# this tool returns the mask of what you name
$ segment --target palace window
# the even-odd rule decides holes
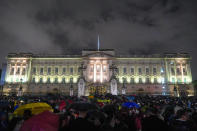
[[[33,70],[33,74],[36,74],[36,67],[34,67]]]
[[[70,78],[70,83],[73,83],[73,78]]]
[[[40,68],[40,75],[43,75],[44,69],[42,68]]]
[[[138,68],[138,73],[141,74],[142,74],[142,69],[140,68]]]
[[[149,74],[149,68],[146,68],[146,74]]]
[[[187,83],[187,79],[185,77],[184,79],[184,83]]]
[[[177,68],[177,74],[180,75],[181,75],[181,73],[180,68]]]
[[[134,68],[131,68],[131,74],[134,74]]]
[[[146,79],[146,83],[150,83],[150,78],[147,77]]]
[[[70,73],[73,74],[73,68],[71,66],[70,71]]]
[[[164,70],[161,66],[161,73],[164,73]]]
[[[142,78],[139,78],[139,83],[142,83]]]
[[[175,83],[175,78],[172,78],[172,83]]]
[[[97,65],[96,68],[97,72],[100,72],[100,65]]]
[[[179,77],[178,79],[178,83],[181,83],[181,79]]]
[[[20,68],[17,68],[16,75],[19,75],[20,73]]]
[[[53,82],[58,83],[58,78],[55,78],[55,81]]]
[[[40,78],[40,81],[38,82],[43,83],[43,78]]]
[[[62,83],[66,83],[66,82],[65,78],[62,78]]]
[[[174,75],[175,75],[175,73],[174,68],[171,68],[171,74]]]
[[[14,68],[11,68],[11,70],[10,75],[14,75]]]
[[[79,66],[78,68],[78,73],[82,72],[81,71],[81,68]]]
[[[126,74],[127,72],[127,68],[125,66],[123,69],[123,73]]]
[[[57,76],[59,69],[58,71],[58,67],[56,67],[55,69],[55,73]]]
[[[35,83],[35,78],[33,78],[32,81],[32,83]]]
[[[184,75],[187,75],[186,69],[184,67],[183,70]]]
[[[51,83],[50,78],[47,78],[47,83]]]
[[[135,82],[134,83],[134,78],[131,78],[131,83],[134,84]]]
[[[93,72],[93,65],[91,65],[90,70],[90,72]]]
[[[63,74],[67,73],[66,72],[66,68],[64,66],[63,70]]]
[[[154,78],[154,83],[157,83],[157,78]]]
[[[104,64],[103,68],[103,72],[106,72],[106,66]]]
[[[153,74],[156,74],[157,72],[157,70],[154,66],[153,70]]]
[[[22,73],[22,75],[25,75],[26,69],[27,68],[23,68]]]
[[[48,70],[48,75],[51,75],[51,67],[49,67]]]

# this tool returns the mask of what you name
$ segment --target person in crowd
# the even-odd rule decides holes
[[[172,130],[175,131],[190,131],[190,124],[188,120],[189,120],[189,115],[186,109],[181,109],[179,110],[178,110],[176,115],[176,119],[173,121],[171,127],[172,125]]]

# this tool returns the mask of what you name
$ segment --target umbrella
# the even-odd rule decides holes
[[[59,123],[59,116],[53,113],[48,111],[45,111],[37,115],[33,116],[24,122],[22,126],[21,127],[20,131],[58,131]]]
[[[66,102],[62,100],[59,106],[59,110],[62,111],[66,106]]]
[[[116,106],[113,104],[109,104],[105,105],[102,109],[104,113],[105,112],[107,114],[113,114],[118,110],[117,106]]]
[[[133,107],[137,108],[141,107],[139,105],[134,102],[126,102],[121,105],[128,108],[133,108]]]
[[[14,115],[23,116],[24,110],[31,110],[31,111],[33,115],[38,114],[44,111],[48,110],[53,112],[53,110],[51,106],[46,103],[39,102],[41,103],[32,103],[23,105],[18,108],[14,111]]]
[[[83,102],[77,102],[72,104],[71,104],[69,108],[70,109],[74,109],[80,111],[84,111],[98,109],[98,105],[97,107],[96,104],[87,103]]]
[[[136,98],[134,96],[128,96],[127,99],[132,101]]]

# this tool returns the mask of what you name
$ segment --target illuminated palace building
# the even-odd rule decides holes
[[[64,95],[71,95],[85,96],[89,95],[110,93],[114,95],[127,94],[141,94],[164,95],[180,95],[181,91],[189,95],[193,95],[192,78],[190,66],[190,61],[191,59],[189,55],[184,53],[177,54],[143,55],[137,56],[139,55],[122,56],[116,55],[114,50],[110,49],[103,49],[101,50],[82,50],[82,54],[78,56],[72,55],[60,55],[52,56],[36,55],[27,53],[11,54],[7,55],[7,66],[5,78],[5,83],[3,89],[3,93],[7,95],[9,94],[24,95],[41,95],[50,93],[54,93]]]

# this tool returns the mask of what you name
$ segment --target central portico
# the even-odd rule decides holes
[[[109,92],[108,86],[110,86],[109,81],[111,80],[113,72],[114,71],[109,69],[112,65],[112,61],[114,58],[114,54],[115,56],[114,50],[109,50],[109,49],[107,50],[83,50],[82,53],[83,63],[83,67],[80,69],[83,69],[82,78],[80,79],[84,79],[84,83],[86,83],[86,86],[84,86],[85,89],[84,94],[82,93],[81,95],[85,95],[96,94],[104,94],[108,92]],[[80,86],[78,89],[79,89],[80,92]]]

